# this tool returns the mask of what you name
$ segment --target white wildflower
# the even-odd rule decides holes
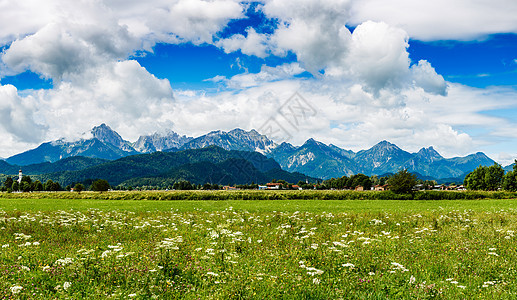
[[[341,267],[347,267],[351,268],[351,269],[355,267],[355,265],[351,263],[346,263],[341,265],[343,266]]]
[[[317,285],[321,282],[320,281],[318,278],[314,278],[313,280],[313,284],[315,284]]]
[[[64,282],[63,284],[63,288],[64,290],[68,290],[71,286],[71,282]]]
[[[20,286],[15,285],[15,286],[10,287],[10,291],[11,289],[12,294],[18,294],[23,288],[24,287]]]

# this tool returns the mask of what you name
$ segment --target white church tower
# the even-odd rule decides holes
[[[19,171],[19,177],[17,181],[19,185],[20,183],[21,185],[22,178],[23,176],[21,168]]]

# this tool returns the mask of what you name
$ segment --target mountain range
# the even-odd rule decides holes
[[[115,160],[140,154],[161,152],[170,153],[192,149],[202,149],[208,146],[217,146],[228,151],[244,151],[248,153],[257,152],[275,160],[284,171],[297,172],[316,178],[326,179],[361,173],[368,175],[379,175],[396,172],[404,168],[423,177],[436,179],[449,178],[463,179],[465,175],[480,165],[493,165],[494,161],[481,152],[462,157],[444,158],[432,147],[422,148],[416,153],[410,153],[387,141],[382,141],[370,148],[356,152],[310,139],[299,147],[285,142],[279,145],[255,130],[247,131],[240,129],[235,129],[228,132],[222,131],[214,131],[195,138],[180,135],[172,131],[163,135],[157,134],[142,136],[134,143],[125,140],[105,123],[91,129],[91,138],[68,142],[63,139],[45,143],[34,149],[7,158],[6,162],[11,165],[24,166],[58,161],[65,158],[82,156],[104,160]],[[210,167],[224,169],[225,165],[219,165],[223,161],[217,161]]]
[[[281,179],[290,182],[307,181],[316,182],[318,178],[312,178],[300,173],[282,170],[278,162],[259,153],[233,150],[229,151],[216,146],[210,146],[200,149],[191,149],[172,152],[157,152],[129,156],[110,161],[96,158],[78,157],[71,157],[52,163],[48,162],[34,165],[23,166],[24,173],[33,175],[34,179],[44,182],[50,179],[58,182],[63,186],[76,183],[89,183],[93,180],[99,178],[105,179],[112,185],[139,186],[159,186],[164,187],[171,186],[178,181],[187,180],[192,183],[199,184],[209,183],[222,185],[233,184],[265,183],[275,179]],[[0,173],[16,174],[19,167],[0,161]]]

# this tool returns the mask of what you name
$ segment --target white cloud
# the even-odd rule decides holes
[[[135,61],[122,61],[106,64],[105,66],[90,70],[81,76],[75,77],[73,82],[64,82],[55,89],[40,93],[38,114],[50,128],[47,139],[54,139],[63,136],[75,136],[90,129],[94,126],[103,123],[108,124],[127,138],[136,139],[139,134],[172,126],[173,122],[169,115],[174,108],[172,89],[168,80],[160,80],[149,73]],[[64,129],[61,124],[68,124]]]
[[[0,129],[2,156],[7,156],[45,140],[77,136],[104,121],[128,139],[134,140],[141,134],[171,128],[185,134],[198,135],[214,129],[259,128],[270,118],[278,117],[278,109],[297,90],[318,111],[290,130],[293,143],[300,144],[310,137],[355,150],[364,149],[385,138],[407,150],[416,151],[423,146],[433,145],[445,155],[461,155],[495,143],[494,139],[511,137],[515,124],[510,121],[485,113],[489,110],[515,108],[516,90],[478,89],[447,83],[425,59],[412,66],[407,49],[409,37],[427,40],[450,38],[468,39],[494,32],[515,31],[514,2],[480,0],[475,5],[465,0],[446,3],[442,0],[430,2],[360,0],[266,0],[260,7],[266,15],[279,21],[278,27],[272,34],[262,34],[248,27],[246,36],[237,34],[226,39],[213,38],[233,19],[242,17],[245,4],[238,1],[166,0],[34,1],[0,1],[0,43],[9,46],[2,55],[2,76],[31,70],[54,81],[54,89],[35,91],[24,97],[12,86],[0,86]],[[296,54],[299,62],[273,67],[264,66],[257,74],[246,72],[230,78],[216,76],[210,80],[226,85],[230,89],[214,95],[198,91],[177,91],[174,99],[170,82],[155,77],[136,62],[127,59],[133,51],[150,50],[155,43],[213,43],[228,53],[236,51],[255,56]],[[315,75],[311,80],[293,78],[306,70]],[[345,24],[358,25],[352,34]],[[482,136],[475,133],[480,127],[486,133]]]
[[[263,34],[259,34],[250,26],[247,30],[247,36],[236,34],[231,37],[226,39],[222,39],[216,42],[215,45],[223,49],[227,53],[235,52],[239,50],[246,55],[253,55],[262,58],[266,57],[268,48],[267,41],[267,36]]]
[[[208,80],[210,81],[223,83],[227,87],[233,89],[242,89],[261,85],[265,83],[281,80],[289,79],[296,75],[303,73],[305,70],[297,63],[278,65],[277,67],[271,67],[263,65],[259,73],[245,73],[236,75],[228,79],[222,76],[217,76]]]
[[[31,144],[39,142],[39,138],[44,134],[45,127],[37,122],[34,114],[36,102],[32,96],[23,98],[19,96],[16,88],[11,85],[0,85],[0,137],[0,148],[6,153],[23,149]]]
[[[412,66],[411,71],[413,79],[416,85],[423,88],[427,92],[440,95],[446,95],[447,91],[447,84],[442,76],[436,73],[435,69],[431,65],[430,63],[425,60],[420,60],[417,64]]]
[[[408,70],[410,62],[407,50],[408,44],[408,35],[402,30],[391,27],[384,23],[366,22],[357,27],[352,36],[350,51],[346,58],[346,62],[344,67],[349,66],[352,76],[356,76],[362,81],[366,83],[373,91],[377,92],[381,89],[387,87],[399,88],[407,80]]]
[[[426,41],[451,39],[458,40],[469,40],[481,38],[494,33],[517,33],[517,19],[515,15],[517,8],[517,2],[509,0],[478,0],[474,2],[469,0],[457,0],[453,1],[445,0],[426,1],[404,0],[387,1],[383,0],[354,0],[351,6],[350,23],[357,25],[369,20],[385,22],[393,26],[403,28],[413,38]]]
[[[455,84],[450,86],[448,95],[431,94],[420,88],[408,87],[398,91],[383,90],[377,97],[367,91],[360,85],[344,81],[339,84],[331,78],[319,79],[282,80],[273,82],[264,82],[258,85],[232,92],[226,92],[214,95],[185,94],[178,96],[176,110],[174,111],[175,131],[196,135],[203,134],[211,130],[230,130],[236,127],[247,129],[258,129],[272,117],[292,135],[290,142],[299,145],[310,137],[348,149],[357,150],[365,149],[384,139],[391,141],[406,150],[417,152],[421,147],[434,146],[445,157],[464,155],[484,149],[491,150],[488,146],[495,142],[484,136],[477,136],[475,132],[480,126],[491,134],[498,134],[501,128],[513,129],[515,125],[501,118],[487,116],[487,111],[517,106],[512,99],[517,93],[511,89],[502,91],[496,88],[481,90]],[[290,97],[296,90],[316,109],[316,114],[300,121],[298,126],[292,127],[277,111]],[[497,95],[500,100],[497,104],[490,100]],[[498,157],[491,151],[487,151],[494,158]]]
[[[34,34],[13,42],[2,56],[2,60],[10,70],[19,73],[30,70],[47,78],[52,78],[57,83],[65,77],[82,72],[86,69],[113,60],[124,58],[135,48],[136,42],[123,27],[111,26],[106,27],[63,23],[50,23]]]
[[[281,54],[290,51],[294,52],[305,69],[314,74],[334,64],[341,59],[350,39],[350,32],[345,26],[348,16],[349,0],[317,1],[311,0],[272,0],[265,3],[263,10],[268,17],[279,19],[280,23],[279,27],[271,37],[272,51],[276,54]]]

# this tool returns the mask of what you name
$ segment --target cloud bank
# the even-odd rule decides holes
[[[494,87],[481,90],[446,82],[427,60],[412,61],[408,52],[409,40],[476,39],[498,32],[517,32],[517,20],[512,13],[517,7],[512,1],[457,1],[453,2],[391,1],[363,0],[267,0],[256,6],[265,16],[278,22],[270,33],[263,33],[250,26],[243,31],[221,39],[220,33],[233,20],[244,18],[248,4],[230,0],[178,0],[122,1],[116,0],[92,1],[36,0],[19,1],[10,0],[0,3],[0,44],[5,47],[0,57],[0,76],[16,75],[29,70],[53,82],[53,89],[20,92],[13,85],[0,85],[0,156],[8,156],[44,141],[65,137],[78,137],[95,125],[106,122],[128,139],[135,140],[139,135],[170,128],[191,135],[203,134],[212,129],[259,128],[269,119],[278,115],[278,108],[297,90],[318,112],[291,130],[293,143],[300,143],[310,137],[356,150],[370,146],[382,139],[387,139],[411,150],[432,144],[446,155],[464,154],[483,147],[507,135],[516,125],[514,121],[487,114],[488,110],[515,109],[515,90]],[[259,73],[245,72],[229,78],[218,76],[208,80],[220,83],[221,92],[215,94],[197,90],[173,90],[174,84],[151,74],[132,57],[150,52],[157,43],[202,45],[211,44],[228,53],[235,53],[262,58],[295,54],[298,61],[273,67],[264,65]],[[481,127],[479,136],[465,133],[465,129]],[[312,74],[312,78],[299,77],[306,71]]]

